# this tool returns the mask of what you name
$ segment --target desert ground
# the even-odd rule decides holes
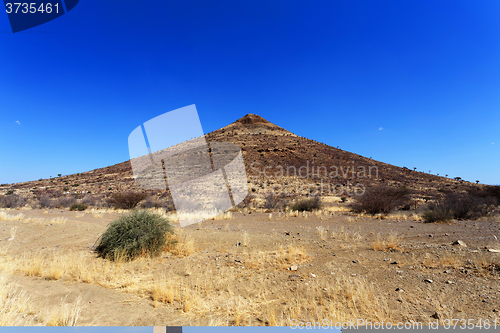
[[[0,280],[3,299],[1,320],[4,325],[241,325],[289,325],[292,319],[305,322],[357,320],[426,323],[430,320],[465,319],[500,321],[500,218],[485,217],[472,221],[452,221],[448,223],[426,223],[412,211],[372,217],[349,212],[343,203],[334,202],[317,211],[301,213],[238,210],[208,221],[181,228],[170,215],[178,243],[155,258],[142,257],[130,262],[113,262],[98,257],[91,249],[109,223],[127,212],[109,209],[88,209],[80,213],[63,209],[0,209]]]

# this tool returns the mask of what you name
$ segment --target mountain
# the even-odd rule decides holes
[[[274,124],[255,114],[248,114],[229,125],[207,134],[206,138],[208,142],[233,142],[241,148],[248,177],[249,185],[256,194],[263,193],[273,186],[277,190],[293,193],[304,191],[310,186],[312,191],[323,188],[322,195],[348,195],[347,190],[353,190],[356,185],[358,191],[366,187],[383,184],[396,187],[407,187],[422,195],[431,195],[444,190],[455,190],[473,186],[469,183],[416,171],[407,168],[394,166],[333,147],[313,140],[298,136]],[[31,195],[41,195],[45,193],[56,195],[68,192],[88,193],[107,195],[114,192],[129,190],[140,190],[135,183],[129,160],[115,165],[82,173],[55,178],[12,184],[0,184],[0,195],[10,190]]]

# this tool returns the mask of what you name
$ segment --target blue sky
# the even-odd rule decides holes
[[[500,146],[500,3],[495,1],[316,1],[159,1],[149,2],[84,0],[66,15],[36,28],[12,34],[6,14],[0,16],[0,183],[9,183],[87,171],[128,160],[127,138],[132,130],[146,121],[168,111],[195,103],[205,132],[215,130],[249,113],[255,113],[299,135],[388,163],[485,183],[499,184]]]

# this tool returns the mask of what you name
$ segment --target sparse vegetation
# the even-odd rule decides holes
[[[135,210],[130,213],[112,222],[106,231],[101,237],[98,244],[95,249],[99,256],[113,260],[121,258],[125,260],[132,260],[139,256],[155,256],[159,254],[167,244],[167,234],[174,234],[173,229],[167,219],[157,214],[146,211]]]
[[[356,201],[350,205],[351,210],[358,213],[366,213],[372,215],[381,214],[386,215],[396,208],[401,205],[405,206],[409,192],[406,188],[395,188],[387,186],[378,186],[367,189],[365,193],[356,197]]]
[[[87,206],[82,203],[76,203],[72,205],[71,206],[69,210],[72,211],[83,211],[87,209]]]
[[[146,197],[146,193],[138,192],[128,191],[130,192],[117,193],[113,194],[108,200],[108,203],[113,207],[120,209],[132,209],[136,208],[139,203]]]
[[[435,202],[428,204],[427,210],[423,213],[422,217],[428,222],[446,222],[452,219],[467,219],[474,220],[487,215],[491,212],[490,207],[494,204],[494,200],[491,197],[483,198],[467,193],[460,193],[460,194],[449,192],[443,198],[439,199]]]
[[[321,198],[318,196],[312,196],[312,197],[301,199],[297,201],[290,206],[291,211],[311,211],[316,210],[321,208]]]
[[[8,195],[0,196],[0,208],[16,208],[25,206],[28,201],[26,197],[12,193]]]

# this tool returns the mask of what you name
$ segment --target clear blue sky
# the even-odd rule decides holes
[[[0,16],[0,184],[86,171],[128,160],[127,138],[131,131],[142,123],[165,112],[196,103],[205,133],[217,129],[249,113],[255,113],[297,134],[391,164],[493,184],[500,184],[500,2],[496,1],[314,1],[155,1],[151,2],[83,0],[68,14],[36,28],[12,34],[6,13]]]

